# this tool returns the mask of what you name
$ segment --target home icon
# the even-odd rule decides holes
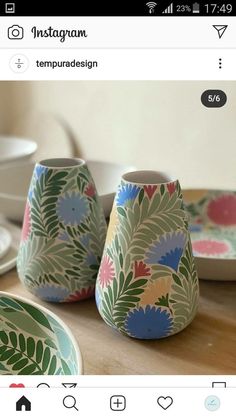
[[[24,396],[22,396],[16,403],[16,411],[31,411],[31,402]]]

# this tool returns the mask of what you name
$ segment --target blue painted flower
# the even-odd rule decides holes
[[[36,165],[34,173],[34,175],[37,181],[39,179],[42,174],[47,172],[48,169],[44,166],[38,165]]]
[[[87,249],[89,248],[90,241],[91,237],[90,233],[86,233],[87,234],[83,234],[81,237],[80,235],[80,241],[83,246]]]
[[[147,306],[139,308],[129,312],[126,318],[125,323],[125,328],[127,333],[131,336],[140,339],[157,339],[165,337],[169,335],[172,331],[173,321],[170,314],[167,310],[163,310],[154,306],[147,305]]]
[[[179,263],[183,253],[187,240],[186,233],[182,231],[177,231],[172,233],[168,233],[160,237],[158,241],[152,244],[149,250],[146,254],[146,258],[145,262],[149,264],[159,264],[170,267],[176,271],[178,270]]]
[[[97,265],[98,263],[97,259],[94,253],[90,252],[89,252],[86,258],[86,264],[89,266],[93,265]]]
[[[44,173],[46,173],[48,169],[45,167],[40,165],[36,165],[34,170],[33,179],[31,183],[30,188],[28,195],[28,197],[31,203],[33,196],[34,191],[34,187],[33,185],[38,179],[39,181],[40,176]]]
[[[33,189],[31,186],[28,193],[28,198],[30,202],[32,202],[33,194]]]
[[[57,213],[60,220],[62,222],[66,225],[79,225],[85,219],[89,212],[89,207],[86,198],[77,193],[73,192],[70,195],[67,193],[63,196],[59,198],[57,205]]]
[[[61,231],[58,236],[58,238],[59,240],[69,242],[70,240],[70,238],[67,232],[65,231]]]
[[[118,206],[122,206],[127,205],[128,201],[134,201],[138,194],[140,190],[140,189],[138,186],[129,184],[122,184],[118,192],[118,194],[116,200]]]
[[[192,232],[201,232],[203,228],[204,227],[200,224],[193,224],[189,225],[189,231]]]
[[[101,300],[100,294],[97,288],[95,290],[95,297],[96,305],[99,311],[100,308]]]
[[[41,298],[43,300],[50,302],[62,302],[68,297],[70,293],[69,292],[66,288],[58,287],[54,285],[45,285],[38,288],[35,288],[33,291],[37,297]]]

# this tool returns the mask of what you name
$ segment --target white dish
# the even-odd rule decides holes
[[[15,268],[16,264],[17,254],[17,249],[12,246],[11,246],[8,252],[0,261],[0,275],[2,275],[6,273],[12,269]]]
[[[19,164],[15,165],[7,165],[1,168],[0,169],[0,212],[4,215],[13,220],[21,222],[23,219],[25,207],[26,199],[33,171],[35,165],[32,161]]]
[[[0,226],[0,259],[2,259],[7,253],[10,248],[12,239],[11,236],[11,235],[7,229],[3,227]]]
[[[0,168],[0,212],[10,219],[17,221],[22,221],[24,213],[26,199],[30,182],[34,167],[34,162],[29,162],[23,164],[11,165]],[[131,166],[122,165],[104,162],[94,161],[89,160],[87,163],[96,184],[99,196],[100,196],[106,217],[109,217],[111,210],[115,193],[120,180],[121,175],[130,171],[135,170],[135,168]]]
[[[88,159],[87,164],[89,169],[95,182],[97,189],[99,195],[101,199],[104,211],[106,217],[109,217],[111,211],[116,190],[119,184],[121,176],[125,173],[136,170],[136,168],[132,166],[123,165],[105,162],[89,160]]]
[[[21,138],[9,136],[0,136],[0,164],[15,162],[24,160],[28,160],[37,150],[37,146],[36,142],[28,140]]]
[[[0,275],[2,275],[7,272],[14,268],[16,266],[16,262],[19,245],[20,242],[21,230],[19,227],[8,221],[7,221],[2,217],[0,217],[0,224],[10,233],[12,240],[10,248],[9,248],[7,253],[4,257],[0,259]]]

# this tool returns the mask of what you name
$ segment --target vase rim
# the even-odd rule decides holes
[[[122,176],[122,180],[126,182],[138,185],[143,185],[143,186],[147,185],[168,184],[173,182],[174,183],[178,181],[177,178],[173,180],[169,173],[159,171],[149,170],[138,170],[140,171],[135,171],[126,173]]]
[[[45,167],[53,169],[67,169],[76,167],[80,167],[84,165],[85,165],[85,161],[83,159],[77,158],[51,158],[49,159],[44,159],[40,161],[39,162],[38,164]]]

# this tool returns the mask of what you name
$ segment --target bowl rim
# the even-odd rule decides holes
[[[31,156],[37,151],[38,147],[37,142],[33,140],[27,138],[9,135],[0,135],[0,146],[4,141],[6,144],[10,142],[12,143],[15,142],[22,145],[22,144],[26,144],[32,148],[27,151],[28,152],[24,151],[19,152],[14,156],[10,155],[5,158],[0,158],[0,163],[5,164],[17,162]]]
[[[3,296],[7,296],[15,299],[19,299],[26,303],[31,305],[38,309],[39,310],[43,311],[47,314],[52,317],[59,323],[62,325],[66,332],[69,336],[72,342],[75,349],[78,364],[79,368],[78,369],[79,371],[77,375],[83,375],[84,373],[84,365],[82,355],[78,343],[70,329],[60,317],[55,314],[50,310],[39,304],[25,297],[20,296],[4,291],[0,291],[0,298],[3,294]]]

